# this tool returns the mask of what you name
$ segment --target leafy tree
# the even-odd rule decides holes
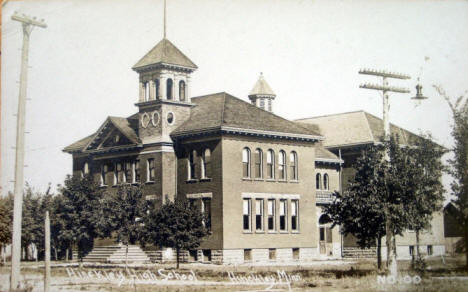
[[[410,216],[408,216],[409,224],[410,229],[414,230],[416,234],[416,250],[417,258],[420,258],[419,246],[420,232],[424,229],[428,228],[433,217],[434,212],[441,210],[442,206],[444,189],[441,180],[442,172],[444,168],[442,164],[441,157],[444,153],[443,149],[432,142],[432,137],[429,135],[422,139],[417,140],[409,150],[412,160],[412,173],[411,178],[414,183],[414,191],[407,206]]]
[[[3,256],[4,265],[5,263],[5,246],[11,243],[12,227],[12,214],[13,198],[11,194],[6,197],[1,197],[0,200],[0,243],[1,253]]]
[[[61,198],[57,202],[57,209],[58,223],[61,229],[58,235],[58,239],[75,244],[78,248],[78,255],[80,259],[93,248],[93,240],[99,235],[97,227],[100,220],[99,215],[100,204],[103,192],[100,188],[99,185],[91,176],[87,175],[82,178],[77,176],[69,176],[65,179],[64,186],[59,186]]]
[[[441,187],[436,181],[440,182],[440,172],[441,166],[437,160],[440,156],[433,147],[428,149],[423,149],[431,141],[418,141],[421,148],[402,147],[399,142],[398,136],[394,136],[382,146],[371,146],[363,150],[354,167],[356,171],[355,178],[349,185],[349,190],[342,195],[337,193],[333,203],[325,207],[325,211],[335,224],[341,225],[343,234],[353,234],[357,239],[360,247],[371,247],[377,242],[378,267],[381,268],[381,238],[386,235],[387,255],[387,265],[389,269],[389,253],[391,249],[396,253],[395,236],[400,234],[412,224],[426,226],[430,220],[434,209],[440,201],[428,203],[419,208],[413,206],[419,198],[415,197],[423,192],[426,199],[441,197]],[[420,173],[421,165],[427,165],[425,173]],[[384,158],[386,148],[388,152],[388,160]],[[430,191],[436,191],[436,194],[425,194]],[[424,217],[419,221],[413,217]],[[435,176],[429,178],[430,174]],[[419,174],[420,178],[415,175]]]
[[[177,270],[179,267],[179,256],[181,250],[187,250],[195,248],[199,246],[202,239],[208,234],[208,230],[203,226],[204,215],[196,208],[191,208],[185,200],[176,200],[176,202],[168,202],[162,206],[159,210],[150,211],[144,220],[146,237],[147,241],[153,243],[155,246],[176,248]]]
[[[368,248],[373,246],[377,243],[377,258],[378,268],[381,269],[381,240],[385,233],[385,215],[383,209],[383,201],[380,195],[386,190],[382,179],[383,173],[381,162],[383,159],[383,154],[381,150],[373,146],[365,149],[357,160],[354,166],[356,170],[354,180],[349,183],[349,190],[343,194],[335,193],[335,200],[330,204],[324,206],[324,212],[328,214],[333,222],[333,226],[337,225],[341,225],[341,232],[346,235],[351,234],[357,238],[358,245],[362,248]]]
[[[457,218],[464,231],[464,236],[466,263],[466,267],[468,270],[468,98],[467,91],[453,102],[451,98],[441,86],[433,86],[436,90],[447,102],[452,112],[453,117],[452,134],[455,144],[452,150],[454,157],[448,161],[451,167],[448,172],[454,179],[451,185],[452,194],[456,197],[452,202],[458,209],[460,211],[454,214]]]
[[[120,185],[116,192],[105,194],[102,200],[101,219],[98,224],[98,228],[100,231],[100,235],[109,237],[112,233],[116,234],[118,243],[119,241],[126,245],[126,262],[127,264],[128,245],[133,244],[140,238],[143,227],[141,220],[148,209],[148,205],[141,189],[137,187],[128,185]]]

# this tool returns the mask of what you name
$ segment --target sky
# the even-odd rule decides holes
[[[449,148],[454,145],[450,133],[452,118],[447,103],[433,89],[433,85],[442,85],[454,99],[467,91],[468,61],[468,1],[375,1],[223,0],[167,0],[167,37],[200,68],[192,74],[191,93],[195,96],[224,91],[245,100],[261,72],[277,95],[274,105],[274,113],[289,119],[296,119],[350,111],[363,110],[382,117],[382,99],[379,91],[359,89],[359,84],[366,82],[381,83],[381,78],[357,74],[360,68],[372,68],[405,73],[411,76],[410,80],[391,80],[391,85],[406,87],[411,90],[411,94],[391,94],[390,122],[416,133],[429,131],[439,143]],[[26,126],[25,181],[39,191],[45,191],[49,183],[55,188],[72,171],[72,157],[61,150],[66,146],[96,131],[108,116],[128,116],[138,111],[134,104],[138,99],[138,74],[130,68],[163,38],[163,0],[46,0],[30,1],[9,1],[3,7],[2,17],[1,92],[2,103],[1,140],[1,181],[3,194],[13,190],[15,145],[19,71],[21,60],[22,32],[20,23],[10,20],[14,11],[45,19],[47,29],[35,28],[31,34],[29,60],[28,99],[26,109]],[[414,96],[418,77],[428,99],[418,104],[409,98]],[[444,184],[450,180],[444,176]]]

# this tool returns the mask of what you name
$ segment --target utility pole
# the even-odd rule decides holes
[[[402,79],[410,79],[411,77],[405,74],[367,69],[361,69],[359,73],[373,76],[382,77],[382,85],[365,83],[360,85],[360,88],[370,89],[382,91],[383,95],[383,113],[384,135],[384,141],[387,142],[390,140],[390,134],[389,111],[390,107],[389,100],[389,92],[402,93],[409,93],[410,91],[405,88],[390,86],[388,80],[389,78]],[[384,211],[386,220],[385,224],[386,232],[387,260],[387,267],[391,276],[397,277],[396,245],[389,214],[390,213],[388,204],[385,204]],[[389,162],[389,150],[387,144],[385,147],[385,160]],[[387,195],[388,197],[388,190]]]
[[[22,205],[24,182],[24,151],[25,129],[25,112],[27,85],[28,56],[29,46],[29,38],[32,31],[35,26],[46,28],[46,24],[44,23],[43,19],[39,21],[24,14],[20,15],[16,11],[11,20],[22,22],[23,32],[22,63],[21,65],[17,120],[16,154],[15,167],[14,199],[13,222],[12,249],[12,262],[10,282],[10,292],[18,288],[20,277],[21,240]]]

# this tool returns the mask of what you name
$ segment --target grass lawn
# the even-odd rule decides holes
[[[238,265],[182,264],[180,270],[175,270],[174,264],[154,264],[142,266],[130,266],[128,270],[122,265],[84,265],[80,268],[77,263],[53,262],[51,286],[51,291],[267,291],[325,291],[451,291],[468,291],[468,272],[462,268],[464,264],[463,257],[453,258],[449,257],[428,259],[428,270],[419,284],[404,282],[415,278],[402,278],[406,275],[416,276],[410,269],[410,261],[399,261],[400,277],[396,283],[391,284],[378,280],[375,262],[366,260],[354,261],[320,261],[302,265],[293,264],[289,265],[266,266]],[[25,283],[35,291],[43,291],[43,262],[27,262],[22,264],[22,276]],[[0,291],[8,291],[10,267],[0,267]]]

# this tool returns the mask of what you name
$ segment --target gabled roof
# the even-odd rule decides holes
[[[346,113],[336,114],[296,120],[296,122],[313,124],[319,127],[320,133],[326,137],[323,143],[324,147],[331,148],[341,146],[346,146],[368,144],[380,142],[383,135],[383,120],[365,111],[355,111]],[[421,139],[421,137],[393,124],[390,124],[390,133],[399,135],[401,144],[409,145],[413,144],[414,139]]]
[[[256,95],[265,96],[276,96],[276,95],[271,88],[264,78],[262,73],[261,73],[258,80],[257,81],[250,93],[249,96],[258,96]]]
[[[198,67],[186,56],[173,44],[168,40],[164,38],[133,66],[134,71],[138,71],[143,68],[159,65],[172,65],[179,66],[191,69],[195,69]]]
[[[204,131],[217,129],[222,130],[228,130],[253,133],[261,133],[275,136],[296,137],[298,138],[303,137],[318,140],[323,138],[320,134],[299,124],[280,117],[224,92],[204,96],[191,98],[191,102],[197,105],[192,108],[190,118],[170,134],[172,137],[181,136],[192,133],[199,133]]]
[[[69,153],[78,152],[82,152],[88,150],[89,146],[93,144],[99,144],[103,138],[102,133],[109,129],[109,126],[113,126],[133,144],[137,144],[141,143],[136,132],[138,128],[138,119],[133,118],[134,116],[133,114],[130,118],[114,117],[108,117],[98,130],[98,131],[93,134],[82,139],[64,148],[63,151]]]

